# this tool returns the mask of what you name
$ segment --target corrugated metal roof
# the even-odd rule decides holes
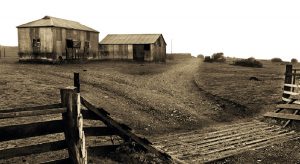
[[[37,20],[24,24],[21,25],[16,28],[33,27],[60,27],[69,29],[73,29],[86,31],[99,32],[91,28],[81,24],[78,22],[68,20],[64,19],[47,16],[46,16],[41,19]]]
[[[109,34],[99,43],[102,44],[151,44],[156,42],[156,40],[163,34]]]

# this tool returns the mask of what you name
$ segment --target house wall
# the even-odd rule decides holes
[[[20,58],[27,58],[36,59],[44,57],[48,58],[52,58],[53,46],[53,34],[51,28],[39,27],[41,28],[18,28],[18,42],[19,52]],[[34,53],[32,46],[33,39],[40,39],[40,43],[39,53],[37,54],[36,52]]]
[[[54,40],[53,38],[54,52],[57,56],[62,56],[65,60],[66,56],[66,39],[81,41],[81,45],[79,49],[78,48],[76,54],[82,58],[93,59],[95,59],[100,57],[98,54],[98,49],[99,33],[95,32],[76,30],[60,28],[53,28]],[[85,49],[85,42],[89,42],[89,50]]]
[[[133,45],[129,45],[125,44],[123,45],[99,45],[100,55],[101,55],[101,59],[108,59],[113,60],[111,59],[120,60],[128,60],[133,59]]]
[[[79,40],[81,41],[81,46],[77,53],[85,58],[93,59],[100,58],[98,54],[98,49],[99,33],[95,32],[82,31],[78,30],[74,30],[62,28],[52,27],[40,27],[36,28],[18,28],[18,43],[20,59],[38,59],[43,58],[54,59],[54,60],[61,56],[65,59],[66,57],[66,39]],[[32,47],[32,43],[33,39],[40,39],[40,46],[38,54]],[[87,52],[84,47],[85,41],[89,41],[89,49]]]
[[[144,50],[144,44],[132,45],[119,45],[101,44],[100,43],[99,48],[101,59],[114,59],[118,60],[119,59],[123,59],[134,60],[134,51],[138,51],[142,53],[144,53],[144,61],[166,62],[166,44],[162,36],[160,36],[156,42],[152,44],[150,44],[150,51],[148,51]]]
[[[160,62],[165,62],[166,60],[166,44],[163,38],[161,37],[153,44],[151,44],[151,61]]]

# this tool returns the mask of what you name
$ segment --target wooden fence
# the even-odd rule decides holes
[[[276,106],[276,110],[273,112],[268,112],[263,115],[266,117],[268,117],[280,119],[285,119],[286,121],[284,125],[282,126],[286,127],[292,120],[299,121],[300,121],[300,115],[298,115],[298,114],[300,110],[300,85],[295,83],[300,79],[300,72],[299,74],[300,69],[297,69],[293,68],[293,65],[286,65],[285,79],[284,81],[282,99],[283,103]],[[286,112],[281,112],[283,111],[288,111]]]
[[[46,105],[31,107],[8,109],[0,110],[0,119],[15,119],[21,117],[42,116],[52,114],[62,114],[61,120],[53,120],[34,123],[27,123],[16,125],[0,126],[0,142],[19,139],[25,139],[31,137],[38,136],[42,137],[49,134],[64,133],[64,139],[40,144],[34,144],[29,146],[10,148],[0,150],[0,159],[4,159],[48,152],[67,149],[69,157],[64,159],[45,161],[45,163],[62,163],[87,164],[87,149],[85,143],[85,137],[94,136],[98,137],[116,135],[120,137],[125,141],[135,142],[137,146],[146,152],[149,152],[154,154],[165,161],[171,163],[171,157],[167,154],[156,149],[151,144],[147,139],[135,135],[128,126],[119,123],[111,118],[109,113],[102,108],[99,108],[80,95],[80,90],[79,73],[74,73],[74,85],[77,87],[69,87],[60,89],[61,99],[61,103]],[[83,120],[98,120],[104,123],[105,126],[95,127],[83,127]],[[105,145],[101,148],[111,151],[111,147],[116,148],[118,145],[109,146]],[[86,109],[80,108],[85,107]]]

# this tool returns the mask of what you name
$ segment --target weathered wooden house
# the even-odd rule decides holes
[[[47,16],[46,16],[41,19],[21,25],[17,27],[18,31],[18,41],[19,53],[20,61],[28,60],[41,61],[49,61],[54,62],[63,60],[92,59],[99,58],[98,54],[99,32],[78,22],[63,19]]]
[[[162,34],[109,34],[100,42],[99,47],[101,59],[107,59],[126,60],[145,61],[166,62],[166,43],[164,39]]]

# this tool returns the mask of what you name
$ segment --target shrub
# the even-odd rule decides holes
[[[210,56],[205,56],[204,61],[205,62],[212,62],[212,60]]]
[[[282,59],[280,58],[273,58],[272,57],[271,62],[282,62]]]
[[[220,53],[214,53],[211,58],[213,62],[225,62],[226,60],[226,58],[225,58],[223,53],[222,52]]]
[[[291,63],[295,64],[298,63],[298,60],[294,58],[292,60],[291,58]]]
[[[204,59],[204,55],[200,54],[196,56],[198,57],[196,58]]]
[[[235,61],[233,65],[243,66],[248,67],[254,67],[259,68],[263,67],[263,64],[259,61],[252,57],[251,57],[247,59],[243,59]]]

